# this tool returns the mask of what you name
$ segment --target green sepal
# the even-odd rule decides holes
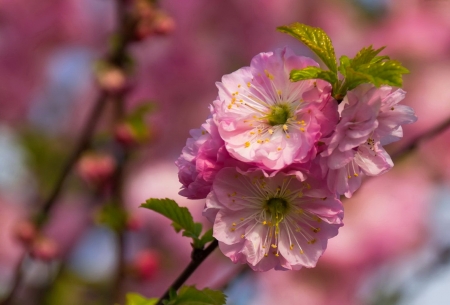
[[[286,33],[300,40],[318,56],[330,70],[337,74],[337,66],[335,52],[330,38],[322,29],[313,27],[298,23],[294,23],[287,26],[281,26],[276,29],[281,32]]]
[[[318,67],[311,66],[300,70],[292,70],[290,73],[290,80],[295,82],[298,81],[312,79],[321,79],[326,81],[334,85],[337,81],[337,75],[333,72],[329,70],[322,70],[322,69]]]
[[[226,302],[226,296],[221,291],[213,290],[206,288],[202,290],[198,290],[195,286],[183,286],[179,291],[178,295],[171,295],[169,301],[165,304],[170,305],[224,305]]]

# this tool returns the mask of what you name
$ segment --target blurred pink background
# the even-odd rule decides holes
[[[189,260],[190,248],[189,241],[177,235],[165,219],[138,206],[150,197],[170,197],[191,208],[195,219],[209,226],[201,214],[205,201],[190,201],[177,195],[180,186],[174,162],[185,144],[189,129],[198,128],[207,117],[209,105],[217,95],[215,84],[224,75],[249,64],[255,54],[289,45],[298,55],[314,56],[300,42],[275,30],[277,26],[298,22],[323,28],[332,39],[337,55],[353,56],[361,48],[372,44],[376,48],[387,45],[384,53],[403,63],[412,72],[403,79],[407,96],[404,103],[414,108],[419,119],[417,123],[404,128],[405,138],[387,149],[394,153],[414,137],[450,117],[450,0],[255,0],[251,1],[161,0],[159,5],[175,22],[175,30],[168,36],[149,36],[146,40],[130,45],[136,65],[127,102],[129,110],[146,100],[155,101],[158,110],[148,120],[153,137],[151,142],[141,147],[127,168],[125,184],[125,203],[133,219],[134,229],[126,234],[126,259],[130,273],[124,281],[124,291],[138,292],[148,297],[159,297]],[[397,162],[392,171],[376,179],[369,179],[351,200],[345,200],[345,224],[338,236],[330,240],[328,248],[315,269],[287,272],[253,273],[245,266],[234,265],[216,250],[189,282],[201,287],[225,288],[229,305],[294,304],[318,305],[387,304],[449,304],[450,267],[447,250],[450,244],[450,130],[424,143],[413,153]],[[24,249],[14,238],[16,224],[32,212],[37,198],[51,189],[62,162],[75,141],[98,92],[93,71],[94,62],[105,54],[116,23],[114,0],[0,0],[0,297],[8,292],[14,268]],[[108,293],[117,258],[114,235],[106,226],[96,224],[86,185],[73,174],[44,232],[58,245],[59,259],[51,264],[29,260],[26,272],[26,287],[19,301],[35,295],[34,300],[16,304],[104,304],[102,296]],[[56,272],[63,262],[63,271]],[[108,129],[104,123],[99,131]]]

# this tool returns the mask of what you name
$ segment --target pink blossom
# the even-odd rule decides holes
[[[384,149],[379,143],[375,143],[368,139],[368,142],[359,146],[355,149],[349,150],[347,156],[345,165],[339,167],[331,162],[333,158],[325,158],[320,161],[325,162],[328,169],[327,181],[329,189],[336,192],[339,194],[344,194],[348,198],[352,197],[352,194],[360,187],[363,174],[370,176],[375,176],[384,173],[393,167],[393,163],[390,157]]]
[[[222,81],[216,84],[219,89],[219,98],[214,103],[215,113],[214,118],[218,125],[219,132],[230,155],[243,162],[250,162],[265,169],[275,170],[283,168],[294,162],[305,163],[315,156],[315,144],[320,137],[321,125],[312,110],[322,108],[321,102],[326,102],[329,98],[329,94],[316,93],[318,99],[323,96],[324,100],[304,100],[303,94],[315,88],[315,80],[295,82],[289,81],[289,74],[292,69],[300,69],[310,66],[319,66],[316,62],[308,58],[297,56],[287,47],[273,52],[261,53],[253,58],[249,67],[242,68],[228,75],[223,76]]]
[[[328,138],[323,140],[327,147],[320,155],[325,158],[320,163],[329,169],[327,180],[329,188],[339,194],[345,194],[348,198],[358,189],[361,183],[361,174],[372,176],[381,174],[393,167],[393,162],[382,146],[397,140],[402,136],[402,125],[417,121],[413,109],[407,106],[397,104],[404,98],[405,92],[400,89],[392,92],[392,87],[384,86],[377,88],[372,85],[362,85],[349,92],[341,105],[341,119],[336,128],[335,132]]]
[[[314,180],[298,181],[295,176],[279,173],[271,177],[260,170],[252,172],[242,172],[232,168],[224,168],[218,173],[214,182],[212,192],[208,195],[204,215],[214,222],[214,237],[218,240],[221,251],[234,262],[247,263],[256,271],[266,271],[273,268],[281,270],[297,270],[303,267],[314,267],[326,248],[328,239],[338,234],[338,228],[342,226],[343,210],[341,202],[328,190],[323,182]]]
[[[414,111],[411,107],[404,105],[398,105],[399,102],[404,99],[406,92],[401,89],[391,92],[392,88],[387,86],[378,89],[381,90],[385,90],[388,94],[382,99],[380,111],[377,118],[379,125],[375,132],[380,138],[382,145],[385,145],[397,141],[403,137],[403,131],[401,125],[413,123],[417,121]]]
[[[178,178],[183,185],[180,194],[190,199],[201,199],[206,198],[207,194],[211,191],[213,181],[216,174],[223,166],[225,161],[230,158],[224,146],[223,141],[218,133],[217,127],[210,117],[199,129],[194,129],[190,131],[192,137],[187,140],[186,145],[183,149],[181,155],[176,162],[179,169]]]

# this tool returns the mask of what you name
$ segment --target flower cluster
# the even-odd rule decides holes
[[[310,58],[295,55],[288,47],[255,56],[250,65],[225,76],[217,84],[218,96],[211,106],[211,115],[200,129],[193,130],[181,155],[176,163],[179,168],[179,178],[183,186],[180,194],[193,199],[206,198],[205,216],[214,223],[214,237],[218,240],[221,251],[234,262],[248,263],[254,270],[265,271],[273,268],[281,270],[297,270],[303,267],[313,267],[326,248],[328,239],[336,235],[343,219],[343,207],[339,195],[350,196],[360,186],[362,175],[378,175],[390,169],[394,164],[382,146],[399,139],[402,135],[402,124],[413,123],[416,119],[412,108],[397,104],[404,98],[405,92],[386,86],[378,88],[370,85],[361,85],[347,93],[340,105],[332,96],[332,86],[328,82],[316,79],[291,82],[289,78],[291,70],[320,66]]]

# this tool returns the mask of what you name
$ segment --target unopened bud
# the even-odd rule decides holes
[[[155,11],[153,7],[149,2],[150,1],[142,0],[135,0],[135,4],[134,5],[136,14],[139,19],[152,19],[154,16],[155,15]]]
[[[120,92],[126,89],[127,81],[125,74],[121,69],[117,68],[108,68],[98,72],[98,82],[103,89],[109,92]]]
[[[123,145],[128,147],[133,146],[139,143],[139,139],[135,131],[132,126],[128,123],[124,122],[116,126],[114,134],[115,136],[116,141]]]
[[[160,259],[158,253],[152,250],[143,250],[137,254],[132,267],[135,274],[139,280],[148,280],[154,277],[157,272],[160,263]]]
[[[90,184],[93,184],[97,186],[103,185],[109,181],[116,167],[116,163],[113,157],[109,155],[105,154],[93,153],[87,153],[81,157],[77,165],[77,172],[83,180]]]
[[[14,230],[14,234],[16,239],[25,244],[30,244],[35,238],[37,233],[37,229],[35,225],[32,222],[28,221],[21,221],[15,226]]]
[[[141,219],[136,215],[129,215],[127,219],[126,226],[128,230],[133,231],[137,231],[141,229],[143,225],[143,223]]]
[[[31,256],[37,259],[45,261],[50,261],[54,259],[58,256],[58,252],[59,252],[57,244],[51,239],[45,237],[41,237],[37,239],[36,239],[32,246],[31,253],[30,251]]]
[[[141,41],[145,39],[149,36],[153,34],[153,29],[152,22],[146,19],[142,19],[144,20],[140,20],[136,27],[134,40]]]
[[[160,14],[155,20],[154,22],[154,26],[153,30],[155,34],[162,35],[167,35],[171,33],[175,30],[175,22],[173,18],[169,16],[164,14]]]

